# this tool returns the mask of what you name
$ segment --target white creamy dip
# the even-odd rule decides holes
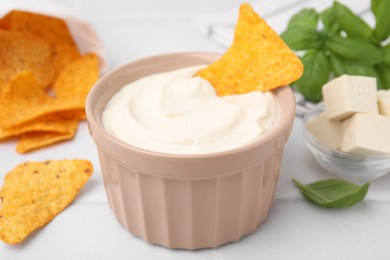
[[[224,151],[243,146],[260,138],[275,127],[279,119],[279,106],[272,92],[264,92],[256,91],[245,94],[219,97],[209,82],[199,77],[192,77],[201,67],[197,66],[169,72],[151,75],[140,79],[125,86],[113,96],[106,106],[102,117],[104,127],[110,134],[131,145],[152,151],[175,154],[200,154]]]

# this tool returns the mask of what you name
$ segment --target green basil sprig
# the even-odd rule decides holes
[[[372,35],[373,32],[369,25],[362,19],[358,16],[353,13],[350,9],[338,2],[334,2],[334,11],[341,28],[343,30],[347,33],[348,36],[355,37],[364,38],[369,39]]]
[[[289,22],[288,24],[288,28],[301,27],[316,30],[318,21],[318,16],[317,12],[313,9],[303,9],[292,17]]]
[[[323,51],[315,50],[309,50],[301,59],[305,69],[305,75],[303,76],[295,83],[299,91],[306,97],[315,102],[321,101],[322,97],[322,93],[321,86],[328,81],[328,75],[330,71],[330,66],[329,61],[326,55]]]
[[[305,67],[302,77],[291,85],[312,102],[318,102],[322,100],[322,86],[331,79],[344,74],[377,77],[378,88],[390,89],[390,83],[388,71],[390,64],[390,44],[383,46],[390,35],[390,0],[371,0],[371,8],[376,19],[376,27],[372,28],[362,19],[351,11],[348,7],[335,1],[333,5],[319,14],[313,9],[303,9],[292,17],[286,30],[280,35],[291,49],[300,51],[302,61]]]
[[[304,9],[292,17],[288,24],[288,28],[281,36],[288,45],[291,48],[295,50],[302,50],[314,48],[320,43],[320,36],[317,31],[318,15],[314,9]]]
[[[340,36],[335,36],[328,39],[325,44],[328,50],[337,55],[345,59],[363,64],[372,66],[373,65],[378,64],[384,61],[384,56],[381,50],[376,46],[365,39],[348,37],[349,38],[344,38]]]
[[[349,64],[348,61],[346,67],[347,73],[345,74],[353,75],[357,75],[366,76],[370,77],[379,78],[379,75],[375,68],[371,66],[364,65],[351,62]],[[377,82],[377,86],[380,90],[382,88],[381,85],[381,81],[379,81]]]
[[[366,183],[361,186],[355,184],[344,180],[338,179],[329,179],[323,180],[306,185],[301,184],[298,180],[292,179],[294,183],[299,189],[302,195],[309,201],[317,205],[322,207],[333,208],[345,208],[350,207],[362,201],[365,197],[369,189],[370,183]]]
[[[379,64],[376,68],[376,70],[380,79],[380,83],[382,84],[382,89],[383,87],[384,86],[390,86],[390,65],[384,64]]]
[[[390,1],[386,0],[373,0],[372,3],[372,8],[374,15],[376,19],[376,23],[373,34],[375,40],[380,42],[386,39],[390,36],[390,21],[389,17],[390,7]]]
[[[295,50],[304,50],[313,48],[320,43],[318,42],[319,36],[317,32],[318,31],[305,27],[292,27],[281,35],[284,40],[288,45],[291,48]]]
[[[347,70],[347,66],[348,66],[342,59],[335,54],[330,54],[329,57],[331,69],[336,77],[338,77],[344,74],[348,74]]]
[[[359,75],[379,78],[379,70],[380,68],[375,69],[374,67],[344,60],[335,54],[333,54],[329,57],[331,69],[336,77],[340,76],[344,74],[353,75]],[[377,84],[379,89],[381,89],[382,88],[381,81],[378,81]]]
[[[371,9],[374,15],[377,16],[380,6],[383,1],[381,0],[371,0]]]
[[[388,65],[390,65],[390,43],[388,44],[383,48],[384,50],[384,63]]]
[[[324,26],[324,30],[326,34],[331,35],[333,35],[339,32],[340,30],[340,26],[337,20],[336,19],[334,10],[333,6],[324,10],[320,15],[321,20]]]

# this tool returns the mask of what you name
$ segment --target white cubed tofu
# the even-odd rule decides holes
[[[306,125],[307,130],[322,144],[330,148],[336,149],[340,148],[341,142],[341,124],[340,122],[328,119],[324,111],[321,114],[314,118],[309,121]]]
[[[355,76],[343,75],[335,79],[334,79],[323,86],[322,90],[326,112],[329,119],[342,121],[343,120],[358,112],[367,113],[378,114],[376,78],[361,76]]]
[[[390,90],[380,90],[377,92],[378,96],[378,105],[379,113],[386,116],[390,116]]]
[[[377,114],[368,114],[358,113],[342,122],[341,128],[342,130],[342,134],[341,151],[362,155],[377,154],[390,154],[390,140],[389,136],[390,130],[390,117]]]

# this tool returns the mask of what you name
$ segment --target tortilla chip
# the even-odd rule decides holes
[[[92,54],[87,54],[77,59],[70,64],[61,72],[53,86],[54,97],[50,95],[36,82],[32,73],[28,71],[20,73],[11,79],[8,89],[3,94],[0,101],[0,128],[11,128],[28,122],[36,118],[55,112],[60,112],[83,111],[85,108],[85,103],[88,92],[99,77],[98,62],[97,56]],[[76,112],[81,117],[85,118],[84,112]]]
[[[0,17],[0,29],[4,30],[8,29],[8,21],[4,18],[6,17],[2,17],[1,19]]]
[[[72,110],[69,110],[57,113],[63,118],[66,119],[76,119],[80,121],[81,120],[86,120],[86,116],[85,109],[76,109]]]
[[[0,104],[0,128],[10,128],[22,124],[42,115],[48,111],[50,111],[54,104],[55,100],[48,95],[42,87],[42,86],[37,83],[33,75],[29,70],[24,72],[21,72],[12,78],[7,88],[4,92]]]
[[[20,243],[32,232],[48,223],[74,200],[79,191],[85,184],[93,173],[93,166],[89,161],[83,160],[63,160],[61,161],[27,162],[19,165],[12,170],[6,175],[3,187],[0,192],[0,239],[7,243],[12,244]]]
[[[13,11],[0,20],[0,27],[7,30],[14,31],[26,34],[30,34],[43,40],[51,46],[52,50],[52,56],[53,64],[57,73],[58,73],[68,65],[72,61],[80,56],[78,49],[65,22],[60,19],[43,15],[21,11]]]
[[[18,32],[0,30],[0,71],[7,71],[7,79],[21,71],[31,71],[35,77],[36,80],[41,86],[46,87],[51,83],[52,83],[55,77],[55,70],[52,61],[52,50],[49,44],[42,40],[32,35]]]
[[[12,71],[8,69],[3,69],[5,70],[0,70],[0,101],[3,95],[3,94],[8,87],[7,86],[10,79],[13,73]],[[0,110],[1,108],[1,103],[0,105]]]
[[[60,73],[53,86],[53,89],[58,99],[65,100],[74,104],[73,109],[85,109],[85,104],[86,98],[89,91],[92,87],[99,77],[99,61],[97,56],[93,54],[87,54],[75,60]]]
[[[30,121],[24,124],[19,125],[12,128],[5,129],[0,127],[0,140],[3,140],[7,138],[19,136],[19,135],[31,132],[48,132],[59,133],[63,134],[72,132],[77,127],[78,121],[77,119],[66,119],[57,115],[56,113],[52,115],[47,115]]]
[[[97,56],[92,54],[81,55],[65,22],[61,19],[28,12],[15,10],[0,19],[0,140],[11,137],[20,137],[16,150],[22,153],[60,141],[73,138],[77,128],[78,120],[86,120],[85,109],[85,102],[88,92],[99,76],[99,62]]]
[[[272,28],[255,12],[249,4],[242,4],[240,8],[239,18],[235,30],[234,40],[231,46],[223,56],[217,61],[199,71],[196,75],[208,80],[216,90],[218,95],[241,94],[257,90],[266,91],[289,84],[300,78],[303,72],[303,65],[300,60],[288,47]]]
[[[15,10],[3,17],[0,23],[0,28],[15,31],[22,32],[26,32],[44,39],[48,42],[52,44],[58,43],[62,43],[75,44],[66,24],[63,20],[56,18],[39,14],[28,12]]]
[[[81,55],[78,50],[76,46],[73,44],[64,43],[60,43],[53,46],[53,50],[52,57],[53,64],[57,73],[58,74],[69,65],[73,61],[81,57]]]
[[[16,150],[19,153],[25,153],[60,142],[61,141],[69,140],[74,138],[77,128],[77,120],[73,127],[74,128],[68,128],[69,132],[64,133],[52,132],[31,132],[20,135],[20,137],[17,143]]]

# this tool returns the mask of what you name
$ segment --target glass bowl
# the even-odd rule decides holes
[[[311,108],[305,115],[303,120],[304,124],[304,137],[305,143],[308,148],[313,154],[318,163],[332,174],[340,178],[356,181],[362,181],[373,180],[383,176],[390,172],[390,155],[357,155],[344,152],[338,149],[330,148],[322,144],[307,130],[306,125],[312,118],[314,118],[324,111],[324,103],[319,103]]]

